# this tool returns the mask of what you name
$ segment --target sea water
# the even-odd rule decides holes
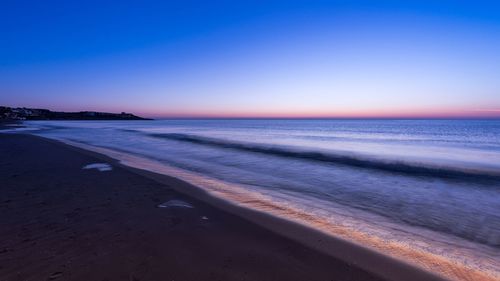
[[[36,121],[24,122],[38,135],[116,152],[170,167],[169,173],[191,182],[212,193],[246,207],[253,208],[296,221],[416,264],[454,279],[477,279],[480,273],[493,278],[500,277],[500,121],[490,120],[260,120],[164,120],[142,121]]]

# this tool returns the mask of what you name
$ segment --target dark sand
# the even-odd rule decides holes
[[[370,251],[271,216],[233,206],[210,196],[196,188],[177,179],[130,168],[123,167],[108,157],[35,136],[0,134],[0,281],[17,280],[360,280],[439,280],[433,276],[407,265]],[[172,199],[180,199],[192,204],[195,208],[157,208],[159,204]],[[108,162],[113,166],[113,171],[81,170],[86,164]],[[369,272],[376,272],[382,279]]]

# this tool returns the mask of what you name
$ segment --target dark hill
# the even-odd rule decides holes
[[[0,119],[21,120],[150,120],[152,119],[143,118],[126,112],[118,113],[96,112],[91,111],[71,112],[58,112],[45,109],[24,108],[13,108],[0,106]]]

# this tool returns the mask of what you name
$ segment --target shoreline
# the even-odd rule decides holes
[[[0,175],[2,179],[0,208],[3,218],[0,223],[0,279],[7,281],[22,280],[244,280],[326,280],[379,281],[383,279],[356,266],[317,251],[191,196],[180,193],[172,188],[182,183],[171,178],[165,185],[124,168],[108,157],[66,145],[56,141],[26,134],[0,134]],[[90,164],[106,160],[112,169],[103,172],[84,168]],[[180,201],[186,204],[175,207],[161,206],[172,201]]]
[[[444,277],[422,269],[405,261],[381,253],[359,244],[332,235],[306,225],[262,211],[235,204],[228,200],[213,195],[202,188],[171,175],[153,172],[145,169],[129,166],[99,150],[95,151],[98,147],[83,148],[85,145],[36,136],[50,142],[66,146],[70,149],[110,162],[131,172],[169,186],[179,192],[207,203],[214,207],[235,215],[267,229],[279,235],[293,240],[310,248],[366,270],[387,280],[397,281],[402,280],[414,281],[421,280],[434,280],[438,281],[451,280]]]

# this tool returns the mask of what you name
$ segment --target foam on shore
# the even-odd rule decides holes
[[[83,167],[82,169],[95,169],[101,172],[110,171],[112,170],[112,168],[109,164],[105,163],[92,163],[94,164],[89,164]]]
[[[180,200],[179,200],[173,199],[175,200],[170,200],[159,205],[157,206],[160,208],[194,208],[194,206],[187,202]]]

